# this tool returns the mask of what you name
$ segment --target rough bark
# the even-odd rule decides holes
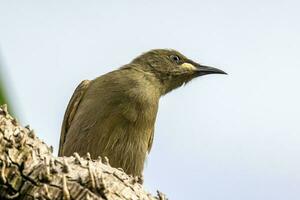
[[[16,120],[8,114],[6,106],[0,106],[0,199],[44,199],[48,200],[64,199],[68,200],[73,199],[77,200],[82,199],[96,199],[107,200],[130,199],[138,199],[149,200],[166,199],[164,195],[159,192],[157,197],[155,197],[145,191],[136,178],[129,176],[120,169],[112,168],[109,164],[108,159],[91,160],[89,154],[84,159],[75,153],[72,157],[56,157],[52,155],[52,148],[47,146],[44,142],[37,138],[34,132],[29,126],[25,127],[20,126]]]

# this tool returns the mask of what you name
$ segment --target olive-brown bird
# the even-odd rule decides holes
[[[210,74],[226,74],[224,71],[196,63],[175,50],[157,49],[145,53],[136,58],[131,62],[114,71],[108,73],[93,80],[84,80],[76,89],[70,101],[65,114],[62,126],[59,150],[59,156],[69,156],[76,152],[84,156],[88,151],[92,158],[103,157],[105,156],[109,158],[111,166],[123,168],[126,173],[135,176],[142,176],[143,169],[146,156],[151,150],[154,134],[154,128],[160,97],[199,76]]]

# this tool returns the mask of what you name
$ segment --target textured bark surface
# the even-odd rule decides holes
[[[107,200],[130,199],[144,199],[142,200],[166,199],[164,195],[159,192],[157,197],[155,197],[145,191],[136,178],[129,176],[120,169],[110,167],[108,159],[91,160],[89,154],[85,158],[79,157],[76,153],[70,157],[54,157],[52,154],[52,148],[43,143],[28,126],[24,127],[20,126],[16,120],[8,114],[6,106],[0,106],[0,199],[43,199],[50,200],[73,199],[77,200],[82,199],[100,199]]]

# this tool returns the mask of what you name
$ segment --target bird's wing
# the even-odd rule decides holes
[[[148,146],[148,153],[150,153],[152,147],[154,136],[154,130],[153,128],[149,139]]]
[[[91,81],[89,80],[84,80],[79,84],[74,92],[68,105],[64,117],[61,132],[59,148],[59,152],[58,155],[61,156],[63,155],[63,148],[67,134],[68,130],[77,111],[77,109],[86,91],[89,86]]]

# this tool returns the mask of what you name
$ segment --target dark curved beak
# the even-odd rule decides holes
[[[197,64],[196,66],[197,70],[196,70],[200,75],[215,74],[223,74],[227,75],[227,73],[222,70],[220,70],[220,69],[208,66]]]

